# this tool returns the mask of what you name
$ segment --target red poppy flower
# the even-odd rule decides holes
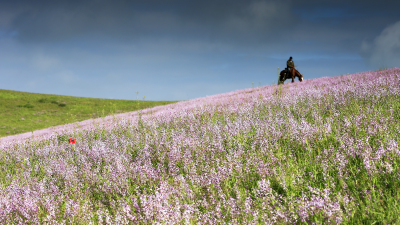
[[[70,138],[69,141],[69,143],[75,144],[76,139],[74,139]]]

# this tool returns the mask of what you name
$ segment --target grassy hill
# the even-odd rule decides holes
[[[327,77],[286,84],[252,88],[146,109],[139,114],[124,114],[116,120],[105,120],[106,126],[88,126],[83,129],[67,129],[55,135],[32,136],[19,142],[0,142],[0,224],[286,224],[400,224],[400,68],[360,73],[335,77]]]
[[[89,119],[102,117],[116,113],[123,113],[176,102],[177,101],[142,101],[120,100],[90,98],[55,95],[31,93],[0,89],[0,137],[18,134],[37,130],[64,124],[77,122]]]

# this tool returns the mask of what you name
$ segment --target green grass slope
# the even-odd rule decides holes
[[[82,121],[93,118],[97,118],[118,113],[134,111],[161,105],[174,103],[177,101],[146,101],[118,100],[91,98],[44,94],[31,93],[0,89],[0,137],[14,135],[33,131],[55,126]]]

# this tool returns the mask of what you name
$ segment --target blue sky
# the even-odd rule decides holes
[[[400,67],[400,1],[384,0],[378,2],[360,1],[318,1],[314,0],[300,1],[263,1],[211,0],[195,1],[173,0],[146,0],[126,1],[92,0],[68,1],[28,0],[0,1],[0,89],[40,93],[99,98],[125,99],[132,100],[138,98],[135,91],[139,91],[139,98],[149,100],[187,100],[251,87],[253,82],[255,86],[272,84],[277,78],[277,68],[284,69],[287,60],[291,55],[299,71],[308,79],[374,70],[384,67]]]

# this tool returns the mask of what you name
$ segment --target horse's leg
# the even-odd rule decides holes
[[[293,68],[291,71],[292,84],[294,81],[295,75],[294,70]]]
[[[286,79],[286,75],[285,70],[282,70],[280,74],[279,81],[278,79],[278,84],[283,84]]]

